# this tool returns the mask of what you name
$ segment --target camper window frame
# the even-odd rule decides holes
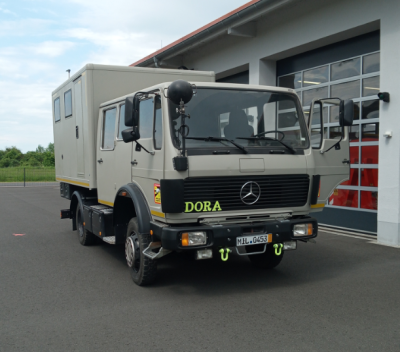
[[[54,118],[55,123],[57,123],[61,121],[61,103],[60,96],[59,96],[53,100],[53,104]],[[56,111],[55,104],[57,100],[59,101],[58,110],[58,116],[59,118],[60,119],[56,120]]]
[[[70,89],[64,92],[64,114],[66,119],[72,117],[73,115],[73,103],[72,88],[70,88]],[[71,113],[70,115],[66,115],[66,101],[65,97],[68,92],[71,92]]]
[[[114,124],[114,130],[113,147],[114,148],[110,149],[103,148],[103,144],[104,128],[104,124],[106,112],[110,110],[115,109],[117,110],[116,114],[118,114],[119,110],[119,106],[118,105],[115,105],[108,107],[102,111],[101,127],[100,140],[100,150],[103,151],[114,151],[115,147],[116,135],[116,124],[118,121],[117,117],[116,120]]]

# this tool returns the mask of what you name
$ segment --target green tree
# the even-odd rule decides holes
[[[11,160],[14,159],[20,161],[18,160],[22,160],[23,156],[22,152],[18,149],[16,147],[12,147],[10,148],[6,148],[5,153],[3,157],[3,158],[7,158]]]
[[[0,161],[0,168],[5,168],[9,167],[10,163],[10,159],[6,158],[2,158]]]
[[[45,148],[43,146],[39,145],[38,146],[36,149],[36,153],[44,153],[45,152]]]
[[[54,167],[55,165],[55,160],[54,153],[46,152],[44,153],[43,166],[48,167]]]
[[[54,143],[49,143],[48,147],[46,148],[46,152],[50,152],[50,153],[54,154]]]

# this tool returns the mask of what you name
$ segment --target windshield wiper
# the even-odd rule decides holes
[[[254,140],[269,140],[278,142],[292,152],[292,154],[295,154],[296,152],[296,150],[292,147],[288,145],[280,140],[275,138],[265,137],[236,137],[237,139]]]
[[[224,141],[228,142],[232,144],[242,151],[247,154],[248,152],[246,148],[239,144],[233,141],[226,138],[216,137],[183,137],[186,139],[198,140],[209,141],[213,141],[220,142]]]

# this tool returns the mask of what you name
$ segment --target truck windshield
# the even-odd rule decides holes
[[[198,88],[197,92],[186,106],[186,112],[191,118],[184,121],[189,128],[186,141],[186,148],[203,148],[234,147],[229,141],[218,140],[218,138],[231,140],[244,147],[257,148],[273,147],[285,149],[292,148],[308,148],[309,144],[308,135],[302,111],[297,96],[289,93],[209,88]],[[179,131],[181,125],[180,116],[176,111],[178,106],[169,101],[169,112],[171,123],[172,136],[175,146],[179,149],[182,145],[182,137]]]

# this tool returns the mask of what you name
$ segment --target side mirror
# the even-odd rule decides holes
[[[135,127],[129,128],[127,129],[122,131],[122,137],[124,142],[127,143],[134,141],[138,141],[136,140],[140,139],[140,135],[139,130],[137,126],[133,126]]]
[[[352,126],[354,117],[354,102],[351,100],[340,101],[339,118],[339,123],[341,127],[350,126]]]
[[[133,127],[138,125],[139,104],[139,101],[137,93],[135,96],[131,97],[127,97],[125,100],[125,126]]]

